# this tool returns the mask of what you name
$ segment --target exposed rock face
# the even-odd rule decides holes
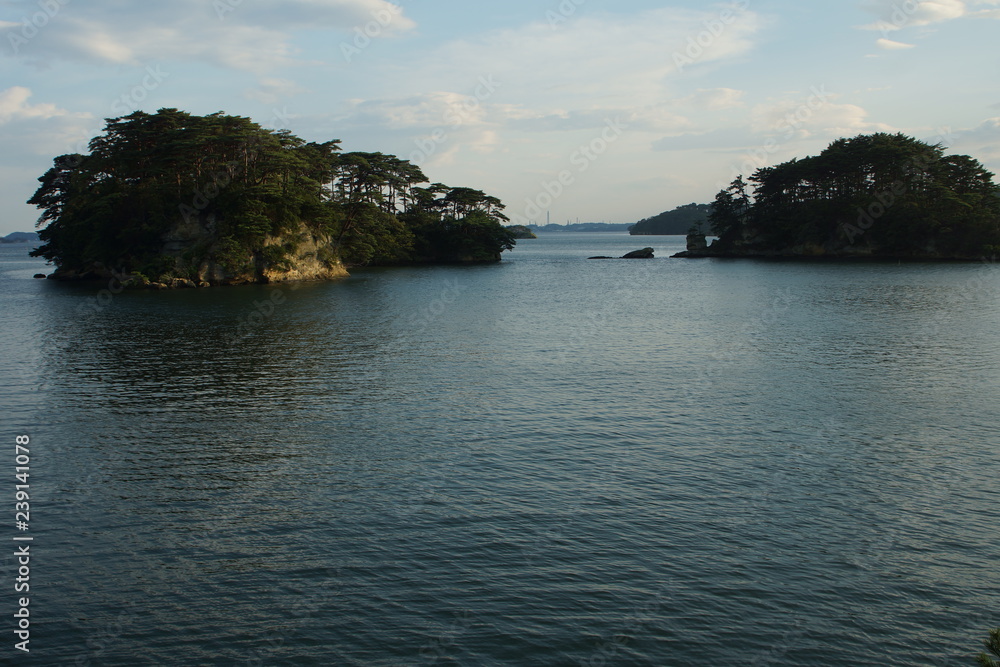
[[[622,259],[641,259],[654,258],[654,248],[649,247],[639,250],[633,251],[623,256]]]
[[[687,243],[687,252],[696,254],[701,253],[707,250],[708,246],[705,234],[699,233],[693,233],[687,235],[686,239]]]
[[[283,269],[265,267],[259,270],[264,282],[270,283],[281,282],[319,281],[345,277],[349,275],[340,260],[333,257],[332,248],[332,239],[327,236],[317,236],[303,229],[297,236],[290,254],[291,267]],[[269,238],[265,244],[277,246],[287,243],[287,239]]]
[[[264,257],[247,255],[239,268],[233,268],[213,259],[204,259],[195,265],[191,265],[192,257],[212,257],[218,241],[214,233],[214,224],[203,225],[194,219],[180,222],[163,237],[162,257],[169,268],[160,275],[152,275],[142,278],[132,275],[125,275],[119,270],[96,264],[83,271],[72,269],[60,269],[47,277],[57,280],[119,280],[127,287],[143,286],[153,289],[208,287],[214,285],[228,285],[312,281],[322,281],[345,277],[349,274],[333,250],[331,237],[310,231],[303,222],[296,230],[283,235],[266,238],[263,245],[264,251],[272,249],[285,256],[281,262],[268,262]]]

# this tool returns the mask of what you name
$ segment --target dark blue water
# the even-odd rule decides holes
[[[1000,625],[998,502],[1000,498],[1000,267],[988,264],[844,264],[666,259],[684,239],[600,234],[552,234],[520,245],[497,266],[360,270],[341,283],[125,293],[31,279],[45,267],[20,246],[0,248],[0,312],[3,379],[0,400],[11,469],[15,435],[31,434],[32,502],[31,654],[38,664],[165,665],[888,665],[969,665],[989,629]],[[3,563],[4,659],[13,658],[14,565],[10,556]],[[657,248],[656,260],[586,261],[590,255],[616,255],[649,244]],[[4,534],[17,537],[12,509]]]

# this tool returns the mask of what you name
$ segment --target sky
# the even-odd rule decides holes
[[[174,107],[199,115],[221,111],[318,142],[340,138],[344,151],[382,151],[416,162],[432,182],[476,188],[502,199],[513,222],[633,222],[691,202],[708,202],[738,174],[819,152],[836,138],[880,131],[905,133],[981,160],[992,172],[1000,172],[1000,0],[860,0],[836,3],[783,0],[738,0],[721,4],[638,0],[561,0],[485,2],[418,0],[170,0],[0,0],[0,234],[33,229],[39,212],[26,204],[55,155],[86,151],[87,140],[103,131],[104,119]]]

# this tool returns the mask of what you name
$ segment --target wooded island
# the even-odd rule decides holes
[[[246,118],[218,113],[200,117],[175,109],[160,109],[155,115],[142,112],[107,120],[105,131],[89,143],[90,153],[58,156],[28,203],[40,207],[41,246],[31,255],[44,257],[59,267],[52,277],[68,279],[128,275],[132,283],[180,286],[322,279],[346,275],[345,266],[417,263],[494,262],[515,244],[500,200],[474,189],[429,182],[417,165],[383,153],[341,152],[339,139],[322,143],[307,142],[285,130],[271,131]]]
[[[755,170],[748,183],[740,176],[716,196],[709,218],[713,235],[720,237],[706,248],[704,235],[694,229],[689,237],[689,250],[679,256],[867,257],[901,259],[979,259],[1000,253],[1000,188],[980,162],[966,155],[945,155],[943,146],[932,145],[902,134],[875,133],[836,141],[818,155]]]

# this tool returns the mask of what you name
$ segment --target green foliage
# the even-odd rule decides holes
[[[537,235],[527,226],[523,225],[510,225],[504,227],[511,232],[515,239],[537,239]]]
[[[997,658],[1000,658],[1000,627],[990,631],[989,636],[983,643],[985,648]],[[988,654],[984,652],[977,655],[977,662],[980,667],[1000,667],[1000,663]]]
[[[490,262],[499,261],[501,251],[512,249],[516,243],[515,235],[487,212],[474,210],[459,218],[448,215],[440,217],[428,212],[413,212],[406,216],[407,223],[413,230],[415,238],[415,260],[427,262]]]
[[[213,260],[234,274],[291,266],[290,249],[274,245],[273,240],[305,226],[314,234],[331,239],[330,247],[320,254],[332,262],[340,258],[351,264],[392,264],[431,256],[447,262],[457,253],[475,258],[494,257],[512,245],[508,237],[483,221],[506,222],[501,201],[476,190],[434,184],[426,190],[416,186],[428,180],[417,166],[394,156],[377,153],[339,153],[339,141],[311,144],[285,131],[269,131],[246,118],[217,113],[199,117],[175,109],[161,109],[155,114],[140,112],[107,120],[105,132],[91,141],[89,155],[61,155],[39,180],[41,185],[29,203],[40,207],[41,246],[33,253],[66,268],[84,269],[98,263],[142,271],[154,277],[188,275],[206,260]],[[201,239],[195,246],[166,257],[166,238]],[[430,237],[418,239],[418,231],[432,228],[439,246],[425,251]],[[410,219],[420,222],[415,229],[407,224]]]
[[[148,257],[143,263],[138,265],[139,269],[134,272],[144,277],[149,276],[153,277],[151,280],[155,282],[163,281],[178,277],[183,277],[176,274],[177,264],[174,258],[164,255]]]
[[[266,245],[258,251],[257,256],[266,266],[279,270],[286,270],[292,268],[293,264],[287,248],[280,245]]]
[[[993,175],[971,156],[945,156],[941,146],[933,146],[901,134],[877,133],[835,141],[819,155],[759,169],[748,179],[754,186],[751,198],[741,177],[717,195],[710,218],[713,231],[719,236],[718,249],[783,249],[811,246],[849,255],[851,251],[874,255],[966,257],[978,256],[1000,243],[1000,188],[993,182]]]
[[[342,260],[351,265],[381,265],[402,263],[409,260],[413,242],[413,235],[400,218],[379,208],[375,204],[362,203],[351,205],[352,212],[349,217],[352,221],[350,227],[345,229],[340,238],[342,246]]]
[[[228,272],[235,274],[246,272],[251,270],[253,266],[251,251],[231,236],[227,236],[216,242],[211,254],[211,258]]]
[[[714,235],[728,239],[742,232],[749,213],[750,203],[746,190],[746,185],[742,177],[738,177],[727,189],[721,191],[717,194],[708,217],[709,227]]]

